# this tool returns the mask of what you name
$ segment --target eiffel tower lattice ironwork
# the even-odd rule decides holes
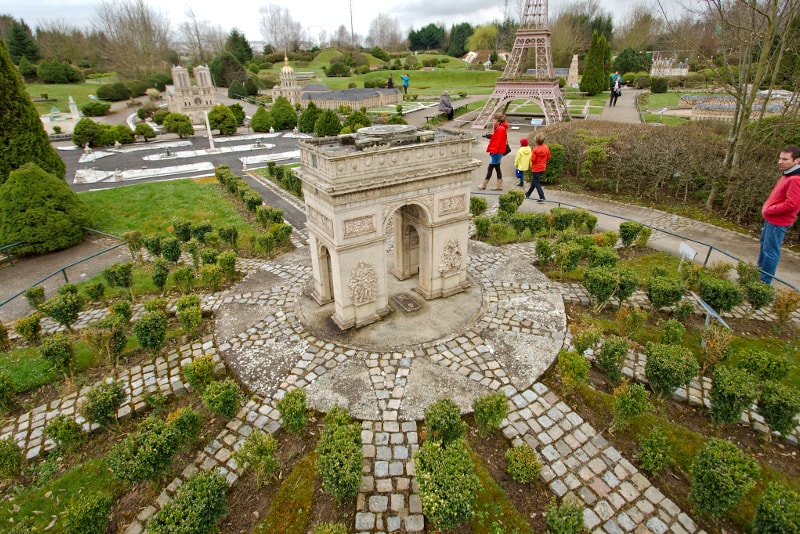
[[[540,106],[545,116],[545,124],[558,122],[569,116],[553,67],[547,14],[548,8],[548,0],[526,0],[520,24],[515,37],[514,45],[503,73],[496,83],[493,93],[473,123],[471,128],[484,129],[498,110],[505,112],[512,101],[518,99],[534,102]],[[530,49],[535,55],[535,63],[536,75],[526,77],[525,60]]]

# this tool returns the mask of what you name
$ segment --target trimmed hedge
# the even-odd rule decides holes
[[[699,511],[712,517],[719,517],[732,507],[748,492],[754,487],[760,474],[760,469],[756,461],[729,441],[715,438],[711,438],[697,456],[691,467],[692,481],[688,499]]]
[[[687,385],[699,372],[699,363],[689,349],[679,345],[654,343],[648,343],[646,347],[647,361],[645,367],[645,374],[652,389],[661,397],[669,397],[677,388]]]
[[[216,471],[203,471],[194,475],[179,488],[175,499],[160,510],[149,520],[146,527],[149,534],[203,534],[216,531],[216,522],[227,512],[227,484],[224,476]]]

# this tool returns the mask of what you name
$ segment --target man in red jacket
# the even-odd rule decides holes
[[[788,146],[781,150],[779,158],[778,166],[782,174],[769,196],[762,207],[762,216],[765,221],[760,240],[761,246],[757,262],[762,272],[761,279],[767,284],[771,283],[779,262],[782,243],[787,230],[793,225],[800,209],[800,147],[794,146]]]

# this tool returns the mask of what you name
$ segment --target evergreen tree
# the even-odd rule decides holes
[[[419,30],[410,30],[408,38],[411,50],[427,50],[440,48],[445,41],[446,33],[443,26],[431,23]]]
[[[612,68],[622,74],[629,72],[649,72],[652,65],[652,57],[650,53],[643,51],[639,51],[631,47],[627,47],[620,52],[614,60]]]
[[[245,91],[242,82],[238,80],[232,80],[228,88],[228,92],[227,94],[228,98],[232,98],[237,99],[244,95]]]
[[[151,138],[157,137],[152,127],[145,122],[136,123],[136,127],[134,131],[135,136],[139,136],[143,138],[146,143]]]
[[[37,67],[30,62],[27,57],[23,56],[20,60],[19,67],[19,71],[23,78],[27,82],[32,82],[36,80],[37,76]]]
[[[281,96],[276,98],[275,102],[272,107],[271,113],[274,121],[274,127],[278,130],[285,130],[294,128],[297,124],[298,117],[296,112],[287,98]]]
[[[243,108],[240,103],[236,103],[227,106],[233,114],[237,125],[243,125],[246,114]]]
[[[0,246],[18,242],[23,244],[14,249],[18,255],[43,254],[67,248],[82,242],[85,236],[84,227],[92,225],[89,209],[63,180],[45,171],[34,163],[28,163],[11,173],[0,189]]]
[[[462,23],[451,27],[449,45],[447,51],[447,55],[454,57],[461,57],[468,51],[467,46],[467,42],[469,38],[473,33],[474,29],[470,23]]]
[[[267,112],[265,108],[259,106],[257,110],[251,118],[251,127],[254,132],[268,132],[273,125],[273,121],[271,113]]]
[[[181,139],[182,138],[190,136],[194,134],[193,126],[188,116],[178,113],[170,113],[164,118],[163,125],[165,130],[171,133],[177,133]]]
[[[244,34],[233,28],[227,38],[225,45],[225,50],[231,53],[238,61],[242,65],[249,63],[253,57],[253,52],[251,47]]]
[[[64,179],[66,171],[65,164],[50,144],[49,139],[37,112],[26,90],[18,72],[11,60],[4,42],[0,41],[0,126],[0,184],[5,182],[10,172],[29,162],[34,162],[44,170]]]
[[[580,90],[591,96],[602,92],[608,88],[605,70],[606,42],[604,37],[602,37],[595,31],[592,36],[591,43],[585,61],[584,70],[580,82]]]
[[[338,135],[340,132],[342,127],[337,115],[333,110],[324,110],[317,119],[314,130],[317,136],[321,137]]]
[[[300,116],[298,123],[299,130],[304,133],[313,133],[314,131],[315,124],[321,112],[321,110],[312,102],[310,102],[307,107]]]
[[[250,76],[245,80],[244,87],[245,93],[249,96],[258,95],[258,85],[256,81],[256,77]]]
[[[34,39],[31,30],[22,20],[18,23],[15,19],[11,25],[7,42],[10,56],[15,65],[19,65],[21,58],[26,57],[31,63],[37,63],[41,58],[41,54],[38,45]]]
[[[84,117],[78,121],[73,129],[72,141],[77,146],[84,146],[88,144],[90,146],[98,146],[98,141],[100,134],[100,126],[90,118]]]
[[[228,87],[233,80],[245,81],[247,75],[246,71],[240,62],[229,52],[224,52],[214,58],[209,65],[209,69],[214,83],[217,87]]]
[[[236,132],[237,128],[236,118],[230,108],[223,104],[218,104],[211,109],[208,114],[208,118],[211,129],[218,129],[221,135],[230,135]]]

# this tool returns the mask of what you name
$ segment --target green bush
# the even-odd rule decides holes
[[[127,326],[132,316],[132,308],[130,302],[125,300],[118,300],[113,302],[109,308],[111,315],[117,317],[121,320],[123,324]]]
[[[563,231],[572,226],[575,220],[577,214],[575,209],[557,207],[550,210],[550,214],[552,218],[552,228],[557,231]]]
[[[420,497],[424,514],[434,528],[444,530],[452,529],[473,517],[477,490],[480,486],[480,482],[474,473],[472,463],[465,447],[460,441],[445,445],[441,442],[429,439],[424,442],[415,456],[416,471]]]
[[[440,399],[427,407],[424,411],[425,423],[428,429],[428,440],[441,442],[443,445],[447,445],[463,437],[466,430],[466,424],[462,421],[459,407],[450,399]]]
[[[41,326],[41,315],[37,312],[32,313],[34,314],[17,319],[14,324],[14,330],[19,335],[31,346],[35,345],[40,342]]]
[[[524,484],[536,480],[540,473],[543,466],[535,450],[527,444],[523,444],[509,448],[505,454],[505,458],[507,465],[507,471],[512,477],[516,481]]]
[[[113,476],[117,479],[131,484],[151,480],[166,472],[170,465],[173,457],[180,445],[179,437],[171,425],[160,419],[150,417],[142,422],[135,433],[130,435],[114,447],[107,457],[107,464]]]
[[[666,78],[660,77],[652,77],[651,80],[651,84],[650,89],[653,94],[664,93],[668,92],[668,82]]]
[[[576,352],[562,350],[559,353],[557,361],[557,371],[562,381],[566,387],[572,388],[580,384],[586,384],[591,363],[581,355]]]
[[[178,438],[181,443],[189,443],[195,440],[203,425],[203,417],[196,411],[190,407],[179,408],[167,415],[167,421]]]
[[[113,102],[126,100],[132,96],[130,90],[126,84],[121,82],[117,82],[110,84],[102,84],[96,89],[97,99],[111,101]]]
[[[555,183],[563,171],[564,167],[565,154],[565,150],[563,146],[557,143],[549,143],[549,147],[551,155],[550,159],[547,164],[546,171],[542,174],[541,181],[544,184],[548,184]]]
[[[771,430],[785,436],[791,433],[796,427],[795,417],[800,411],[800,392],[796,389],[772,380],[768,380],[761,385],[758,401],[758,413],[764,417],[765,421]]]
[[[45,295],[45,288],[42,286],[32,286],[27,289],[23,294],[28,303],[32,308],[37,309],[46,300]]]
[[[217,531],[216,523],[227,511],[227,484],[224,476],[218,472],[213,470],[196,473],[179,488],[175,499],[160,510],[149,520],[146,527],[149,534],[204,534]]]
[[[183,293],[189,293],[194,285],[195,279],[195,270],[190,266],[177,267],[172,273],[173,282],[178,289]]]
[[[349,534],[346,526],[340,523],[323,522],[315,526],[314,529],[313,534]]]
[[[107,426],[116,421],[116,415],[117,411],[125,401],[127,396],[125,391],[121,384],[115,381],[100,384],[90,389],[86,395],[86,400],[80,409],[80,413],[89,423]]]
[[[70,373],[75,359],[75,353],[72,342],[66,335],[61,332],[56,332],[55,334],[45,337],[39,347],[39,351],[42,357],[50,363],[57,370],[65,374]]]
[[[787,376],[790,369],[790,362],[786,357],[781,354],[776,354],[763,350],[750,349],[739,352],[738,355],[737,367],[745,370],[760,378],[762,380],[780,380]]]
[[[612,410],[613,416],[611,430],[620,430],[626,428],[632,418],[654,410],[653,406],[648,402],[649,394],[642,384],[636,384],[630,385],[625,383],[613,391],[614,403]]]
[[[183,366],[182,371],[184,379],[194,390],[202,393],[205,389],[215,378],[215,364],[211,355],[203,355],[198,357],[193,361]]]
[[[142,348],[149,351],[156,356],[164,346],[166,341],[166,335],[168,323],[166,315],[162,312],[158,311],[146,311],[133,325],[133,332],[137,340]]]
[[[202,399],[207,408],[215,415],[227,418],[231,418],[235,416],[241,406],[242,394],[238,385],[232,379],[228,378],[223,381],[216,381],[209,384],[202,393]]]
[[[191,238],[191,222],[187,221],[176,221],[173,225],[173,231],[175,236],[182,242],[188,242]]]
[[[653,276],[647,280],[647,296],[654,310],[676,305],[681,299],[685,292],[685,288],[681,280],[664,276]]]
[[[111,496],[107,494],[97,493],[92,493],[81,497],[71,504],[65,511],[63,518],[64,533],[69,534],[81,534],[105,532],[109,524],[113,500]]]
[[[508,415],[508,400],[504,394],[499,392],[484,395],[474,401],[472,405],[474,416],[480,435],[484,437],[489,433],[498,428],[503,420]]]
[[[661,426],[654,426],[648,435],[639,437],[639,447],[637,452],[640,462],[640,467],[645,470],[651,473],[656,474],[669,464],[672,455],[670,443],[667,434]]]
[[[318,468],[324,489],[335,496],[339,504],[357,495],[361,482],[361,475],[363,459],[360,425],[351,421],[345,410],[337,406],[325,417],[324,426],[317,445],[318,461]]]
[[[555,534],[579,534],[584,532],[583,511],[579,502],[574,498],[565,498],[560,504],[553,498],[547,506],[545,519],[547,524],[550,528],[550,533]]]
[[[549,240],[545,239],[538,239],[535,246],[535,251],[537,259],[539,263],[540,267],[545,268],[551,260],[553,256],[553,249],[551,244]]]
[[[45,428],[45,435],[53,441],[59,449],[66,450],[72,450],[85,441],[86,435],[81,426],[72,418],[63,415],[59,415],[50,422]]]
[[[289,433],[297,433],[303,430],[306,426],[309,419],[309,415],[306,403],[306,395],[305,390],[298,388],[287,392],[284,397],[276,403],[276,407],[281,415],[282,425]]]
[[[179,240],[175,237],[164,237],[161,242],[161,254],[163,258],[172,263],[176,263],[179,259],[181,254],[181,245]]]
[[[155,258],[161,256],[162,250],[162,242],[163,236],[156,234],[150,234],[143,237],[144,248]]]
[[[670,319],[661,325],[661,343],[669,345],[680,345],[684,334],[686,333],[686,328],[681,322],[676,319]]]
[[[635,241],[635,245],[641,247],[645,247],[647,246],[653,231],[652,227],[644,226],[637,237]]]
[[[611,380],[615,381],[620,380],[622,365],[630,347],[629,342],[625,339],[613,335],[608,337],[598,351],[595,357],[595,361],[598,366],[606,375]]]
[[[708,305],[718,312],[724,312],[729,311],[743,302],[744,296],[742,288],[733,281],[726,279],[721,279],[710,276],[705,276],[700,278],[698,285],[698,294]]]
[[[8,331],[4,323],[0,322],[0,351],[6,351],[10,350],[11,346]]]
[[[5,409],[10,409],[14,404],[14,398],[16,394],[16,387],[10,373],[4,369],[0,369],[0,408]]]
[[[776,295],[776,290],[772,286],[761,281],[757,280],[748,283],[744,285],[744,293],[746,301],[750,304],[752,310],[755,311],[771,304],[775,301]]]
[[[624,248],[628,248],[632,245],[639,235],[644,227],[641,223],[633,221],[626,221],[619,224],[619,235]]]
[[[594,245],[589,248],[588,255],[589,267],[612,267],[617,264],[619,257],[617,251],[612,247],[601,247]]]
[[[222,253],[217,257],[217,263],[225,279],[230,280],[235,279],[237,274],[236,267],[236,254],[230,250]]]
[[[213,292],[217,291],[221,287],[223,280],[223,271],[217,264],[203,264],[200,271],[200,276],[202,284]]]
[[[718,366],[715,370],[712,380],[712,387],[710,393],[712,419],[717,423],[735,423],[740,420],[742,412],[753,404],[758,394],[758,387],[757,382],[752,375],[745,370],[728,366]]]
[[[58,293],[43,303],[40,307],[41,312],[55,321],[60,324],[71,330],[71,326],[78,318],[78,316],[83,307],[83,301],[79,295],[70,293]]]
[[[22,467],[23,455],[21,451],[12,437],[0,440],[0,479],[16,479],[19,475]]]
[[[524,195],[522,191],[513,189],[498,197],[498,210],[510,215],[515,213],[522,204],[524,200]]]
[[[105,284],[101,281],[97,281],[93,282],[89,282],[85,287],[85,289],[88,299],[92,302],[104,302],[105,292]]]
[[[613,267],[590,267],[585,270],[582,281],[584,286],[597,303],[594,310],[598,312],[606,306],[612,296],[617,298],[621,304],[626,299],[632,295],[638,285],[638,279],[634,271],[626,267],[617,266]]]
[[[158,288],[159,292],[163,294],[164,289],[168,280],[170,270],[168,262],[162,258],[156,258],[152,266],[152,278],[154,285]]]
[[[258,431],[251,433],[239,449],[233,453],[233,458],[237,463],[240,468],[252,470],[255,476],[257,486],[264,486],[272,479],[279,466],[279,462],[276,456],[277,442],[272,435]]]
[[[477,217],[484,213],[488,207],[488,204],[485,198],[472,196],[470,198],[470,213],[475,217]]]
[[[564,273],[572,271],[576,269],[583,255],[584,251],[580,244],[573,241],[557,243],[553,246],[554,260],[560,271]]]
[[[680,345],[652,343],[647,343],[646,348],[647,361],[645,367],[645,374],[652,390],[660,397],[669,397],[677,388],[687,385],[699,372],[699,364],[691,351]]]
[[[691,467],[692,481],[688,499],[699,511],[712,517],[719,517],[736,504],[740,498],[753,488],[760,474],[760,469],[756,461],[733,444],[726,440],[711,438],[697,455]]]
[[[178,299],[176,307],[176,315],[184,330],[189,336],[194,338],[198,337],[202,330],[202,310],[200,306],[200,300],[198,296],[194,294],[188,294]]]
[[[753,534],[797,534],[800,530],[800,494],[777,483],[771,483],[763,493],[756,511],[752,527]]]

